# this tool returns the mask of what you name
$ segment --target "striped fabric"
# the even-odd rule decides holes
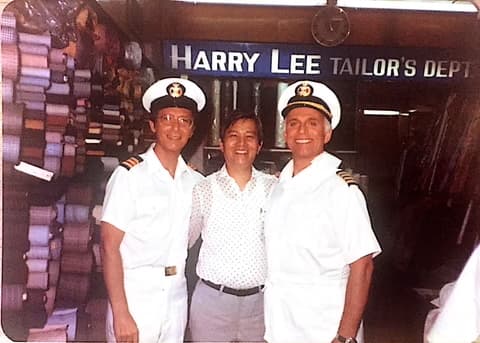
[[[61,169],[61,159],[60,157],[52,156],[44,156],[43,164],[43,168],[56,174],[59,174]]]
[[[5,78],[2,81],[2,95],[3,103],[12,103],[14,99],[14,84],[12,80]]]
[[[63,50],[64,49],[51,48],[49,54],[50,62],[53,63],[58,64],[62,64],[64,65],[66,61],[66,55]]]
[[[26,76],[20,76],[19,81],[20,84],[22,84],[40,86],[44,88],[48,88],[50,85],[50,80],[45,78],[34,77]]]
[[[8,135],[4,134],[3,137],[3,161],[14,163],[16,164],[18,162],[20,154],[20,136],[12,135]]]
[[[2,69],[3,77],[16,81],[18,77],[19,69],[19,55],[17,46],[13,44],[2,44]]]
[[[18,311],[22,310],[23,302],[26,298],[26,292],[25,285],[21,284],[2,284],[2,310],[10,311],[8,310]]]
[[[48,68],[21,66],[20,70],[20,74],[23,76],[40,78],[49,79],[50,79],[51,75],[51,70]]]
[[[20,43],[19,42],[18,47],[21,53],[38,55],[47,56],[48,56],[49,52],[48,47],[44,45],[25,43]]]
[[[48,68],[48,57],[43,55],[39,55],[27,53],[22,53],[21,51],[20,55],[21,63],[22,66],[26,66],[44,68]]]
[[[16,29],[11,27],[6,27],[2,26],[1,29],[1,42],[3,43],[10,44],[14,44],[17,42],[17,38],[18,38]]]
[[[63,244],[64,251],[79,252],[87,252],[88,250],[91,239],[92,230],[89,223],[68,223],[64,225],[64,239]]]
[[[3,130],[4,134],[21,135],[22,129],[23,114],[24,108],[23,104],[3,104]]]
[[[49,35],[44,35],[32,34],[23,32],[19,32],[18,35],[19,41],[22,43],[36,44],[45,45],[48,47],[51,47],[51,36]]]
[[[0,25],[3,27],[1,28],[5,27],[16,28],[16,18],[13,12],[5,11],[1,14],[0,21]]]
[[[70,252],[64,252],[61,259],[61,267],[62,273],[66,272],[67,273],[71,272],[72,273],[82,273],[86,274],[91,272],[93,268],[93,257],[91,252],[82,253]]]
[[[57,216],[57,210],[56,206],[30,206],[29,210],[30,224],[41,225],[49,225]]]

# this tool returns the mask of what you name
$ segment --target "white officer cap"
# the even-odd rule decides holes
[[[305,80],[303,81],[298,81],[288,86],[282,93],[278,102],[278,110],[282,115],[285,118],[290,110],[300,107],[309,107],[317,110],[326,116],[330,122],[333,130],[337,126],[340,120],[341,112],[341,108],[339,100],[335,93],[328,87],[324,83]]]
[[[152,108],[154,112],[162,108],[171,107],[179,107],[189,109],[194,113],[199,112],[204,108],[206,101],[205,94],[199,86],[190,80],[179,78],[166,78],[157,81],[150,86],[145,92],[142,99],[143,106],[148,112],[152,113]]]

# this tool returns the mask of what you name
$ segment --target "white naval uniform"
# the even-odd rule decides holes
[[[466,263],[462,271],[445,301],[438,310],[439,313],[428,333],[425,342],[430,343],[470,343],[480,341],[480,244],[474,251]]]
[[[180,156],[173,179],[161,163],[153,150],[153,144],[145,153],[140,155],[143,161],[129,169],[118,166],[107,183],[102,220],[113,225],[125,233],[120,248],[124,273],[124,285],[129,309],[139,329],[139,342],[153,343],[158,342],[182,342],[187,318],[187,295],[184,269],[187,252],[189,219],[191,207],[191,193],[194,185],[204,177],[189,168]],[[110,305],[107,314],[107,341],[115,342],[111,309]],[[176,275],[166,276],[165,270],[166,266],[176,266]]]
[[[265,291],[265,309],[266,341],[270,343],[330,343],[336,335],[343,310],[350,264],[362,257],[371,254],[377,255],[381,250],[371,227],[369,216],[363,195],[356,185],[348,185],[336,172],[341,160],[324,151],[312,161],[310,165],[293,178],[293,161],[289,162],[281,173],[279,183],[274,190],[265,218],[265,228],[267,259],[267,279]],[[362,339],[361,329],[357,338]]]

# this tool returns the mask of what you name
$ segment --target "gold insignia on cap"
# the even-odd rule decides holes
[[[120,163],[120,165],[128,170],[137,165],[144,160],[139,156],[134,156]]]
[[[298,96],[307,97],[313,94],[313,89],[311,85],[305,82],[304,82],[302,83],[296,87],[295,92],[296,95]]]
[[[178,98],[184,95],[185,91],[185,87],[181,84],[177,82],[175,82],[167,86],[167,92],[170,96],[174,98]]]

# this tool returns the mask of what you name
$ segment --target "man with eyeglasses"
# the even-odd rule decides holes
[[[120,164],[113,173],[107,184],[101,225],[103,272],[109,299],[106,334],[108,342],[169,342],[182,342],[187,319],[187,292],[184,268],[187,252],[192,187],[204,177],[188,167],[180,154],[194,132],[194,116],[204,108],[206,99],[202,90],[193,81],[177,78],[166,78],[158,81],[147,89],[142,100],[144,108],[151,114],[149,124],[155,135],[155,143],[144,153],[130,158]]]
[[[267,257],[267,279],[265,289],[265,340],[270,343],[297,342],[338,343],[351,343],[362,342],[361,318],[367,301],[373,267],[372,257],[380,253],[381,249],[372,230],[368,212],[363,195],[351,176],[338,169],[341,160],[324,150],[340,118],[340,103],[334,92],[322,83],[310,81],[298,81],[287,88],[279,98],[278,109],[285,119],[285,137],[293,158],[283,169],[266,210],[265,225],[265,237]]]

